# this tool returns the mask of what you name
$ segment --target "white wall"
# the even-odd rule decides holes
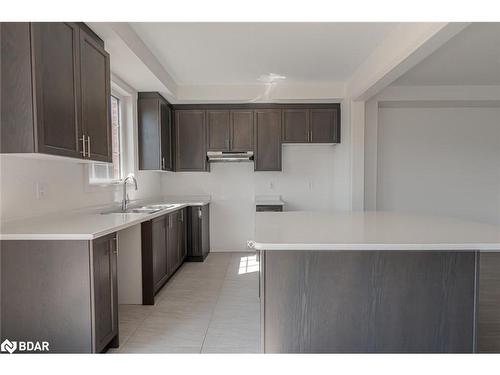
[[[107,204],[121,200],[121,190],[117,187],[89,187],[86,181],[86,165],[68,161],[52,160],[40,160],[2,154],[0,158],[0,215],[2,220],[40,215],[59,211]],[[137,174],[139,190],[135,192],[132,188],[128,190],[131,199],[144,198],[160,194],[160,178],[158,173],[150,172],[141,172]],[[38,181],[46,185],[46,198],[37,200],[35,185]]]
[[[394,108],[381,107],[379,111],[378,124],[376,208],[380,210],[392,210],[445,215],[468,219],[500,224],[500,108],[488,107],[440,107],[438,103],[434,103],[433,108],[414,106],[401,106]]]
[[[281,195],[286,204],[286,210],[348,210],[351,202],[344,197],[349,196],[348,186],[344,182],[349,181],[348,168],[335,168],[344,152],[342,145],[283,145],[283,172],[254,172],[254,163],[212,163],[210,173],[197,173],[181,172],[164,174],[162,178],[162,192],[166,195],[211,195],[211,251],[246,251],[246,241],[253,238],[255,212],[254,195]]]

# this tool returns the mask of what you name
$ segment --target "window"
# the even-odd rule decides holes
[[[122,176],[122,155],[121,148],[122,142],[121,137],[122,107],[122,100],[116,95],[112,95],[110,99],[111,117],[112,157],[112,164],[98,163],[92,163],[89,167],[89,184],[96,185],[102,185],[115,183],[121,180]]]
[[[122,178],[121,174],[122,170],[121,165],[121,127],[120,129],[121,121],[121,103],[119,98],[112,95],[111,98],[111,113],[112,135],[112,152],[113,174],[113,179],[118,180]]]

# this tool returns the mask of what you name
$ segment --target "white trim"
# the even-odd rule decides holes
[[[364,210],[376,210],[377,179],[378,157],[377,147],[378,143],[378,101],[376,99],[366,102],[365,110],[365,114],[364,165]]]
[[[350,110],[351,114],[350,118],[351,122],[351,178],[352,200],[352,210],[357,211],[364,209],[364,166],[365,120],[365,101],[351,101]]]
[[[496,101],[500,101],[500,86],[493,86],[391,86],[386,88],[376,96],[376,100],[379,101]]]
[[[316,102],[340,102],[344,96],[345,92],[345,86],[343,82],[322,82],[320,83],[296,83],[292,84],[286,83],[279,83],[266,92],[269,87],[264,84],[228,85],[186,85],[178,86],[175,104],[182,103],[200,102],[209,103],[226,103],[230,102],[237,103],[260,102],[295,102],[299,103]]]
[[[172,98],[177,96],[177,84],[173,78],[152,52],[140,38],[131,26],[125,22],[113,22],[108,24],[111,28],[122,40],[127,46],[141,61],[165,87],[168,91],[167,96],[167,100],[171,100]]]
[[[470,24],[468,23],[441,23],[402,23],[393,31],[389,35],[357,69],[347,84],[347,94],[355,100],[368,100],[427,57]]]

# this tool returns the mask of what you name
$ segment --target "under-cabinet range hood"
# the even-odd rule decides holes
[[[235,152],[213,151],[207,151],[207,157],[209,162],[245,162],[252,161],[254,157],[253,151],[241,152]]]

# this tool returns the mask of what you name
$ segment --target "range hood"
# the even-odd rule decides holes
[[[207,151],[207,158],[209,162],[247,162],[253,160],[253,151],[239,152],[235,152],[213,151]]]

